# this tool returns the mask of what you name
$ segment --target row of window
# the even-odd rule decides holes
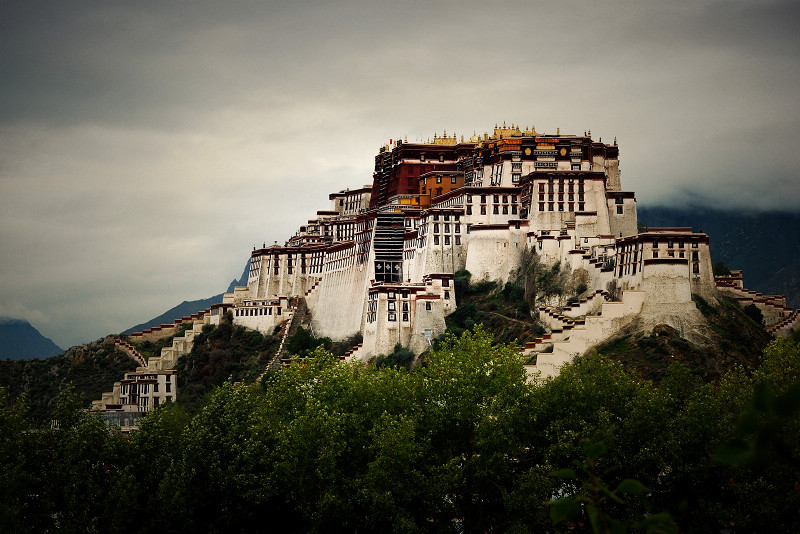
[[[132,384],[123,384],[120,393],[123,395],[145,395],[150,393],[149,383],[134,383]],[[153,393],[159,393],[159,385],[156,381],[153,385]],[[165,392],[171,392],[171,383],[167,382],[165,385]]]
[[[675,248],[677,242],[677,248],[685,248],[685,242],[682,240],[677,240],[669,239],[665,242],[667,243],[667,248]],[[654,249],[659,248],[659,240],[653,240],[652,245]],[[691,248],[698,248],[699,244],[698,241],[693,240],[691,243]]]
[[[517,198],[518,198],[516,194],[510,195],[491,195],[493,199],[493,204],[500,204],[502,199],[502,204],[508,204],[510,198],[510,203],[517,203]],[[487,204],[487,197],[490,195],[484,194],[480,194],[480,204]],[[466,203],[469,204],[473,203],[472,195],[467,194],[466,197]]]
[[[691,258],[693,262],[699,261],[698,252],[692,252]],[[667,257],[674,258],[675,256],[675,251],[667,251]],[[678,258],[686,258],[684,251],[678,251]],[[653,251],[653,258],[659,258],[659,251]]]
[[[448,222],[443,225],[443,233],[450,233],[451,226]],[[439,233],[440,227],[439,223],[433,223],[433,234]],[[453,229],[454,233],[460,233],[461,225],[459,224],[454,224]]]
[[[509,214],[509,209],[511,214],[518,214],[518,205],[510,205],[510,209],[508,205],[499,206],[495,204],[492,208],[492,214],[500,214],[502,210],[502,214]],[[487,215],[487,205],[480,205],[480,215]],[[473,213],[471,204],[466,207],[466,215],[472,215]]]
[[[567,200],[571,202],[575,202],[575,196],[572,192],[567,195]],[[547,195],[547,200],[551,202],[555,201],[555,194],[552,193]],[[540,192],[538,199],[541,203],[545,201],[545,194]],[[562,203],[565,199],[563,193],[559,193],[557,200]],[[578,201],[582,203],[585,199],[585,195],[581,193],[578,196]]]
[[[547,192],[550,193],[556,193],[556,185],[553,183],[548,184],[546,188],[544,183],[540,183],[538,190],[541,193]],[[575,185],[571,183],[567,185],[566,192],[573,193],[575,192]],[[562,183],[557,185],[557,190],[560,194],[565,192],[565,185]],[[585,184],[579,183],[577,190],[578,193],[585,193],[584,185]]]
[[[543,202],[538,202],[538,211],[542,212],[547,211],[554,211],[565,212],[565,205],[563,202],[559,202],[557,205],[552,202],[546,204]],[[568,212],[572,212],[575,211],[575,203],[567,203],[566,206]],[[581,202],[582,203],[578,203],[578,211],[581,212],[585,211],[585,204]]]
[[[451,244],[451,236],[445,234],[443,244],[447,246]],[[433,245],[440,245],[440,235],[433,235]],[[453,243],[456,245],[461,245],[461,236],[457,234],[454,238]]]
[[[260,306],[259,308],[243,309],[235,309],[235,317],[254,316],[273,315],[273,307],[268,307],[264,308]],[[280,317],[281,313],[281,308],[276,306],[275,311],[275,315]]]

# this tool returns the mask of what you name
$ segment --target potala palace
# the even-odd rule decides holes
[[[428,349],[430,340],[445,331],[445,317],[457,308],[452,279],[461,268],[470,271],[473,282],[484,280],[509,281],[520,269],[526,253],[549,265],[556,263],[582,277],[588,289],[576,305],[563,309],[557,299],[537,310],[551,332],[549,337],[526,347],[528,353],[552,344],[552,352],[539,354],[534,370],[546,376],[557,373],[559,366],[615,332],[639,315],[687,330],[698,313],[691,297],[693,293],[715,303],[718,289],[711,269],[708,236],[685,228],[651,228],[639,233],[635,194],[622,189],[617,145],[593,141],[590,135],[548,135],[506,124],[488,133],[465,140],[444,134],[426,142],[389,141],[376,154],[372,185],[330,194],[331,205],[306,223],[285,243],[252,251],[248,285],[226,296],[224,304],[232,307],[235,323],[269,333],[287,317],[299,297],[306,301],[315,335],[341,339],[360,331],[364,344],[349,357],[363,360],[392,351],[397,342],[418,354]],[[778,296],[761,306],[770,327],[796,317]],[[740,276],[720,283],[746,299]]]
[[[686,339],[703,342],[694,326],[703,320],[692,299],[694,293],[713,304],[720,290],[762,309],[768,329],[779,336],[798,326],[798,312],[786,307],[784,298],[760,295],[743,289],[741,273],[714,280],[707,235],[685,228],[638,228],[636,194],[622,189],[618,145],[592,140],[590,131],[580,135],[547,134],[506,124],[486,134],[458,139],[445,133],[425,142],[389,141],[376,154],[372,185],[331,193],[328,209],[321,210],[284,243],[252,250],[248,284],[225,296],[223,302],[195,316],[134,335],[132,341],[174,334],[182,322],[218,324],[222,314],[230,310],[235,324],[269,333],[291,322],[300,306],[315,335],[343,339],[361,331],[364,341],[347,358],[366,361],[377,355],[390,353],[398,342],[419,355],[445,330],[445,317],[457,308],[453,275],[464,268],[472,274],[472,281],[511,281],[531,257],[545,266],[557,263],[587,287],[578,302],[568,307],[558,296],[538,299],[536,312],[549,333],[524,347],[525,357],[537,356],[535,365],[528,366],[531,374],[555,375],[559,367],[635,320],[673,325]],[[153,373],[165,373],[191,345],[192,329],[138,371],[153,380]],[[103,400],[116,406],[132,402],[116,390]]]

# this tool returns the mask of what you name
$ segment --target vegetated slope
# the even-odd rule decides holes
[[[678,362],[689,367],[693,373],[707,382],[718,381],[727,372],[739,366],[749,371],[757,367],[764,349],[772,338],[763,327],[745,314],[735,300],[722,297],[718,306],[712,306],[696,295],[695,302],[707,322],[706,335],[708,343],[702,346],[692,343],[680,336],[678,331],[666,324],[657,325],[650,330],[642,329],[639,322],[635,321],[612,339],[594,348],[597,352],[622,363],[626,369],[646,379],[659,383],[670,365]]]
[[[636,319],[612,339],[598,346],[594,350],[624,364],[627,369],[646,379],[659,382],[669,365],[677,362],[689,366],[695,374],[707,381],[716,381],[737,365],[751,370],[756,367],[763,351],[771,338],[762,326],[749,317],[735,300],[720,296],[720,305],[713,306],[695,295],[695,303],[706,322],[698,325],[693,339],[703,339],[702,344],[690,342],[674,328],[666,324],[655,325]],[[544,327],[532,318],[523,287],[509,282],[501,289],[496,282],[489,281],[471,285],[468,271],[461,271],[454,277],[458,308],[446,318],[448,331],[457,335],[479,323],[496,338],[494,342],[531,341],[545,332]],[[586,288],[579,285],[571,290],[570,276],[562,276],[560,282],[558,269],[546,267],[536,272],[537,294],[552,294],[571,295],[565,303]]]
[[[18,319],[0,318],[0,359],[10,359],[15,360],[51,357],[65,352],[51,340],[43,335],[27,321]]]
[[[710,248],[713,260],[724,262],[730,269],[742,269],[744,273],[744,283],[747,288],[767,294],[782,294],[787,296],[787,304],[793,307],[800,307],[800,214],[780,212],[761,212],[723,211],[704,208],[681,209],[661,207],[640,207],[638,211],[639,222],[650,227],[670,226],[691,226],[697,231],[701,230],[710,236]]]
[[[456,273],[454,282],[458,307],[453,313],[446,317],[447,331],[459,336],[463,331],[472,329],[475,324],[482,324],[485,330],[493,335],[496,342],[508,343],[516,340],[523,343],[534,339],[544,333],[544,328],[531,316],[530,309],[522,287],[513,283],[507,283],[501,289],[495,281],[486,281],[470,285],[471,274],[467,271],[463,270]]]
[[[99,399],[102,393],[111,390],[113,383],[121,379],[125,372],[135,370],[137,365],[130,357],[115,348],[114,341],[116,336],[110,336],[88,344],[72,347],[62,355],[44,359],[0,361],[0,386],[6,386],[13,397],[24,394],[30,407],[30,414],[33,419],[43,420],[49,417],[57,395],[68,383],[72,383],[79,394],[83,396],[84,405],[88,407],[92,400]]]
[[[223,318],[219,326],[205,325],[201,333],[195,336],[191,352],[179,358],[176,368],[178,372],[178,402],[191,406],[208,390],[223,383],[229,379],[235,382],[252,383],[264,370],[275,354],[280,344],[279,338],[232,324],[232,318],[228,312]]]

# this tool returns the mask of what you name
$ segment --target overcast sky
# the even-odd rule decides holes
[[[0,315],[27,319],[63,348],[121,331],[179,303],[220,293],[240,274],[254,245],[284,241],[307,219],[328,206],[327,193],[369,183],[377,149],[391,138],[425,139],[445,130],[469,137],[504,121],[548,133],[591,133],[605,142],[619,141],[623,188],[636,191],[639,205],[699,203],[719,207],[798,210],[800,184],[796,172],[800,131],[800,3],[793,1],[452,1],[448,2],[88,1],[0,1]]]

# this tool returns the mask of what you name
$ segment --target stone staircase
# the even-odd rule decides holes
[[[167,325],[157,328],[159,331],[174,327],[176,329],[188,319],[192,321],[192,326],[180,337],[173,337],[172,346],[162,348],[160,355],[151,357],[147,360],[127,341],[120,339],[115,340],[115,347],[126,354],[138,363],[137,371],[159,371],[173,368],[180,356],[190,353],[192,348],[195,336],[201,332],[204,325],[208,323],[210,317],[206,311],[199,314],[195,314],[188,318],[176,321],[174,325]],[[121,382],[115,382],[112,391],[102,393],[101,399],[92,402],[93,409],[104,409],[107,404],[115,404],[119,402]],[[141,333],[132,335],[133,339],[142,339]],[[149,334],[154,329],[148,329]]]
[[[341,359],[348,362],[353,361],[358,361],[359,357],[359,353],[363,350],[363,343],[360,343],[352,348],[343,355]]]
[[[315,280],[311,287],[304,293],[304,297],[309,297],[319,286],[322,281],[321,277],[317,278],[315,278]]]
[[[148,369],[158,370],[169,369],[173,368],[180,357],[190,353],[192,349],[195,336],[201,333],[203,327],[206,323],[202,321],[192,323],[192,327],[184,332],[183,336],[173,338],[172,347],[163,347],[159,356],[151,357],[148,362]]]
[[[605,292],[596,292],[587,301],[595,298],[599,295],[602,299],[599,313],[595,315],[588,314],[583,317],[569,317],[549,308],[540,309],[542,320],[551,328],[551,332],[524,346],[522,353],[523,359],[529,360],[536,356],[536,363],[525,366],[530,378],[540,372],[542,378],[557,375],[561,366],[572,361],[575,357],[612,335],[635,318],[641,310],[644,303],[644,291],[625,290],[620,302],[606,300]],[[578,303],[573,311],[577,312],[586,303]]]
[[[794,309],[790,315],[779,322],[767,328],[767,332],[777,337],[787,337],[790,335],[800,327],[800,310]]]
[[[284,324],[280,343],[274,357],[269,362],[263,371],[259,375],[256,380],[257,383],[261,381],[266,374],[275,370],[281,366],[281,357],[287,340],[290,334],[296,315],[296,308],[292,308],[285,314],[289,317],[284,322]]]
[[[782,329],[780,327],[773,329],[772,327],[782,324],[794,314],[795,310],[787,305],[785,296],[781,295],[767,295],[738,286],[735,282],[730,282],[723,279],[717,279],[716,282],[717,289],[722,293],[736,299],[741,305],[753,304],[757,306],[762,312],[767,330],[774,334],[771,330],[777,331]]]
[[[120,350],[125,353],[130,357],[137,362],[139,366],[143,368],[147,366],[147,363],[142,355],[131,345],[126,341],[119,339],[115,340],[115,346]]]

